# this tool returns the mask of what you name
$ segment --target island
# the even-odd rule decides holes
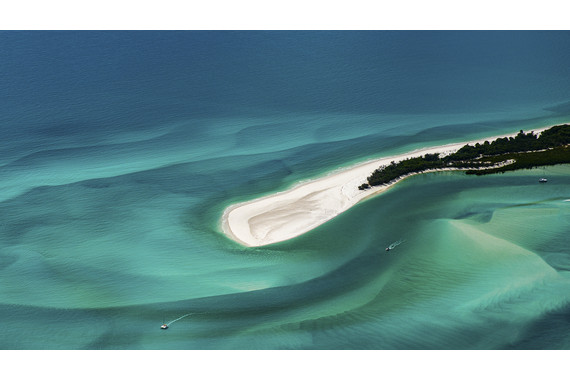
[[[434,171],[455,170],[462,170],[469,174],[481,175],[555,164],[570,163],[570,125],[564,124],[542,128],[526,134],[522,131],[506,136],[496,136],[481,140],[431,147],[396,156],[380,158],[336,171],[317,179],[301,183],[285,191],[249,201],[233,205],[225,209],[221,221],[221,228],[226,235],[238,243],[250,247],[262,246],[284,241],[305,233],[328,221],[363,200],[383,192],[398,182],[412,175]]]

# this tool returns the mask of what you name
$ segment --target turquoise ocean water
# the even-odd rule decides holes
[[[0,32],[0,321],[10,329],[0,329],[0,349],[570,349],[570,200],[570,166],[565,165],[476,178],[458,172],[414,176],[299,238],[265,247],[245,248],[228,239],[220,230],[221,214],[228,205],[285,189],[294,184],[356,162],[424,147],[570,122],[570,32],[205,32]],[[388,254],[383,248],[402,238],[404,242]],[[164,331],[159,325],[182,317]],[[537,183],[541,176],[549,177],[548,184]]]

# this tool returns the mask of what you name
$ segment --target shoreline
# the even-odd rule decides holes
[[[418,149],[406,153],[373,159],[347,167],[337,169],[320,177],[301,182],[284,191],[228,206],[223,213],[221,223],[222,232],[229,238],[246,247],[258,247],[288,240],[303,234],[325,223],[360,202],[385,191],[409,176],[430,172],[453,170],[467,170],[447,168],[410,173],[384,185],[364,190],[357,189],[374,170],[393,161],[398,162],[409,158],[427,154],[439,153],[443,155],[451,154],[467,144],[482,143],[486,140],[492,141],[498,138],[516,136],[517,132],[511,134],[488,137],[466,142],[454,143]],[[538,134],[552,126],[548,126],[532,130]]]

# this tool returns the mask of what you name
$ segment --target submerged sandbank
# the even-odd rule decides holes
[[[485,138],[481,139],[426,148],[398,155],[376,159],[337,171],[316,179],[299,184],[288,190],[228,207],[224,212],[222,219],[222,228],[225,234],[237,242],[250,247],[266,245],[287,240],[307,232],[328,221],[366,198],[383,192],[408,175],[386,185],[374,187],[366,190],[357,189],[374,170],[393,161],[398,162],[409,158],[427,154],[439,153],[445,155],[453,153],[466,144],[482,143],[486,140],[493,140],[497,138],[516,136],[516,133]],[[538,133],[551,127],[544,127],[533,131]],[[453,170],[451,169],[439,169],[430,171]]]

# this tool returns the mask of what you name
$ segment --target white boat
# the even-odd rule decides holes
[[[168,329],[168,325],[166,324],[162,324],[160,328],[163,329]]]
[[[540,178],[539,181],[540,183],[544,183],[548,181],[547,180],[546,178]]]

